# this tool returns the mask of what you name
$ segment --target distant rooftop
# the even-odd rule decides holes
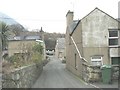
[[[34,40],[39,40],[40,38],[40,36],[26,36],[25,39],[27,40],[36,39]]]
[[[15,36],[14,38],[8,39],[11,40],[41,40],[40,36],[36,35],[32,36],[34,35],[30,36]]]

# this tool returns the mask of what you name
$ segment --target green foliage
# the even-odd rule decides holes
[[[51,50],[55,49],[56,42],[57,38],[65,38],[65,34],[57,33],[50,33],[44,32],[44,39],[47,51],[48,49]]]
[[[20,59],[20,57],[18,55],[14,55],[12,56],[7,59],[10,63],[14,63],[19,61]]]
[[[5,59],[13,65],[11,66],[14,66],[16,68],[20,66],[20,62],[19,64],[20,58],[17,56],[19,55],[14,55]]]
[[[34,47],[33,45],[33,52],[32,59],[34,63],[37,63],[41,61],[42,60],[43,52],[43,47],[40,42],[38,45],[37,43]]]
[[[27,47],[27,52],[26,53],[22,53],[14,54],[13,56],[9,57],[8,57],[5,59],[9,62],[16,68],[27,65],[34,63],[37,63],[35,64],[40,63],[41,63],[43,56],[43,47],[40,43],[38,44],[37,44],[33,46],[29,47],[28,45],[23,47]],[[33,49],[30,49],[31,48]]]
[[[8,56],[8,54],[5,54],[2,56],[5,60]]]
[[[11,66],[14,66],[16,68],[23,66],[28,64],[29,63],[24,60],[23,61],[23,57],[22,54],[17,54],[19,55],[16,54],[10,57],[8,57],[5,59],[13,65]]]
[[[36,44],[33,48],[34,53],[35,52],[39,52],[37,53],[43,54],[43,46],[40,44]]]
[[[31,58],[34,63],[35,63],[41,62],[42,58],[42,55],[39,53],[37,52],[31,56],[33,57]]]
[[[50,50],[55,49],[56,41],[57,40],[52,39],[48,39],[46,41],[45,39],[46,48],[48,49],[52,49]]]
[[[0,29],[2,29],[2,31],[0,31],[1,32],[2,44],[2,50],[3,50],[7,47],[7,43],[8,39],[7,41],[8,34],[7,31],[9,30],[8,27],[8,25],[6,23],[2,22],[0,22]]]

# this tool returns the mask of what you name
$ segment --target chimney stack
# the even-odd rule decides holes
[[[67,14],[66,15],[66,23],[68,27],[73,21],[74,13],[69,10]]]

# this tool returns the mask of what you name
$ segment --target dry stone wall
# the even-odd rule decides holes
[[[100,67],[95,66],[91,66],[83,65],[84,69],[83,70],[83,77],[82,77],[84,81],[89,82],[101,82],[102,80],[102,71]],[[119,77],[120,72],[120,68],[117,64],[117,66],[112,66],[112,78],[111,76],[112,81],[117,80],[118,80],[120,76]]]
[[[32,86],[40,75],[43,69],[43,64],[39,63],[41,64],[35,64],[27,66],[22,67],[15,70],[7,74],[3,74],[2,77],[2,88],[28,88],[32,87]]]

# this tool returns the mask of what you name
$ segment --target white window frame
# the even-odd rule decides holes
[[[111,47],[118,47],[120,42],[119,41],[119,30],[117,29],[110,29],[108,33],[109,38],[108,39],[108,46]],[[109,45],[109,40],[112,39],[110,40],[114,39],[118,39],[118,45]],[[118,36],[116,37],[110,37],[109,34],[110,31],[117,31],[118,32]]]
[[[110,31],[109,29],[109,33],[111,31],[117,31],[118,32],[118,36],[116,37],[110,37],[109,35],[109,38],[118,38],[119,36],[119,30],[115,29],[117,30],[112,29]]]
[[[96,59],[93,59],[94,56],[91,57],[91,63],[93,66],[100,66],[103,65],[103,57],[102,56],[98,56],[98,57],[100,57],[100,59],[98,59],[96,58]],[[93,62],[99,63],[98,62],[101,62],[101,65],[98,65],[96,64],[96,65],[93,65]],[[96,57],[97,57],[97,56]]]

